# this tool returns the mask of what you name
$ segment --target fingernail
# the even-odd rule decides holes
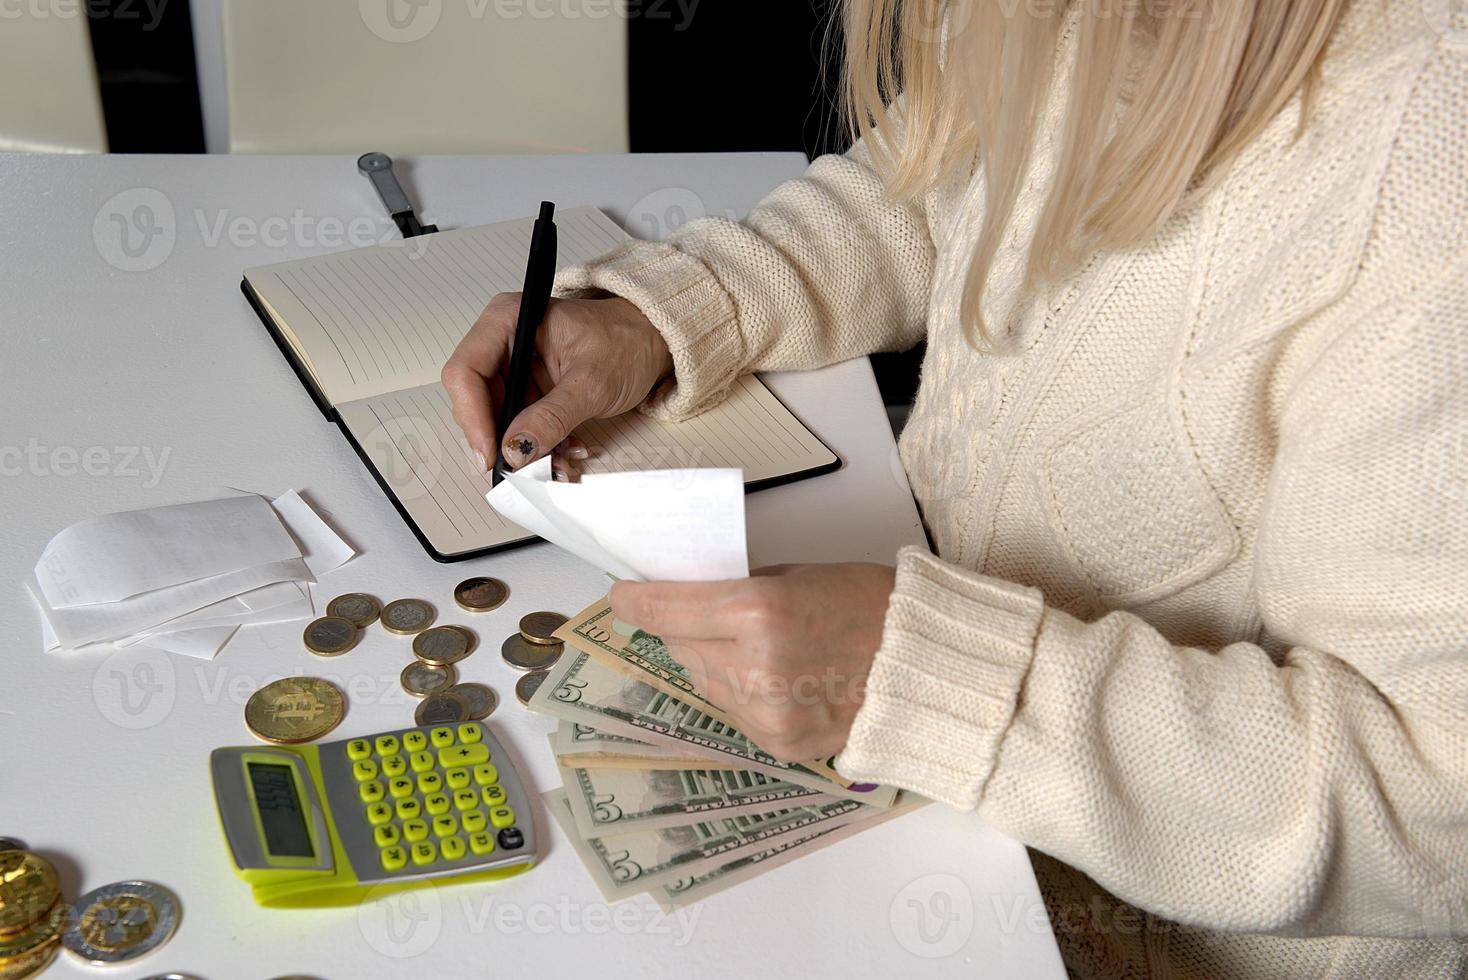
[[[523,433],[512,437],[505,443],[505,458],[512,468],[518,469],[533,459],[536,454],[536,445],[532,437]]]
[[[560,472],[558,471],[553,474],[555,482],[569,483],[569,476],[564,472]]]
[[[567,457],[574,460],[585,460],[589,458],[589,451],[587,447],[577,439],[570,439],[567,444],[566,451]]]
[[[488,472],[489,467],[485,453],[479,450],[475,450],[474,455],[481,472]]]

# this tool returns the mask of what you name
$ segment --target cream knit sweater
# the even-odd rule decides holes
[[[1046,296],[1020,293],[1020,259],[1049,170],[1057,103],[1040,135],[1034,174],[990,292],[1019,352],[991,357],[966,347],[955,311],[981,213],[982,182],[936,188],[911,208],[888,200],[862,149],[816,161],[804,177],[776,189],[743,224],[714,218],[689,224],[667,244],[637,243],[560,277],[561,295],[607,290],[636,302],[668,339],[677,373],[648,410],[678,418],[715,404],[742,371],[807,368],[929,339],[921,386],[900,450],[936,554],[904,549],[867,697],[838,766],[849,776],[895,784],[979,814],[1031,847],[1066,961],[1076,976],[1279,977],[1464,976],[1468,927],[1468,22],[1444,32],[1425,16],[1440,0],[1356,0],[1334,40],[1310,126],[1298,142],[1293,104],[1211,190],[1189,201],[1150,244],[1100,258]]]

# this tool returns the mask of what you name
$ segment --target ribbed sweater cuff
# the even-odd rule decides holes
[[[642,408],[658,418],[681,419],[698,413],[718,401],[743,368],[743,345],[733,301],[708,268],[697,259],[669,245],[649,242],[631,242],[592,262],[566,268],[556,277],[555,296],[575,297],[607,292],[623,298],[637,306],[662,334],[674,361],[674,377],[661,386]]]
[[[908,547],[899,553],[895,588],[889,602],[882,639],[847,746],[837,759],[836,768],[849,779],[894,785],[960,808],[976,808],[1016,708],[1020,688],[1031,661],[1044,605],[1040,592],[951,566],[920,548]]]

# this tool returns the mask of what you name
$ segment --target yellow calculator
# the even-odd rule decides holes
[[[262,906],[307,908],[357,904],[369,888],[407,888],[504,878],[531,868],[537,856],[528,799],[508,757],[485,725],[473,723],[410,729],[316,745],[218,748],[211,755],[211,771],[218,813],[236,874],[251,885],[254,899]]]

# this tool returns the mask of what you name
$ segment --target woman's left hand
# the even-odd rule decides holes
[[[888,600],[894,587],[895,570],[887,565],[864,564],[780,565],[755,571],[750,579],[705,583],[616,583],[610,594],[615,617],[660,637],[702,695],[730,715],[740,731],[777,759],[794,762],[830,756],[843,749],[863,697],[866,679],[880,642]]]

